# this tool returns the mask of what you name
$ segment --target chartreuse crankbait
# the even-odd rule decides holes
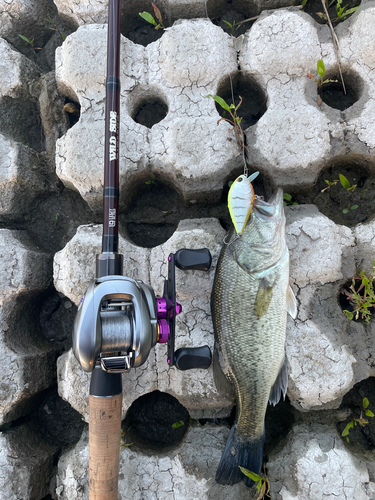
[[[240,175],[232,184],[228,194],[228,206],[231,218],[238,236],[242,234],[247,223],[254,203],[255,195],[251,182],[258,176],[259,172],[255,172],[249,178],[244,175]]]

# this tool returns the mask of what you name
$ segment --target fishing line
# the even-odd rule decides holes
[[[247,178],[248,176],[248,169],[245,156],[245,154],[244,133],[242,129],[241,124],[237,125],[241,131],[242,137],[242,147],[241,145],[242,150],[242,154],[244,166],[244,174]],[[235,104],[233,86],[231,74],[229,72],[230,85],[231,89],[231,93],[233,106],[235,106]],[[235,118],[236,116],[236,110],[235,112]]]

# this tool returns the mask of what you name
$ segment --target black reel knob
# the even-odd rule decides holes
[[[211,265],[212,259],[210,252],[206,247],[202,249],[181,249],[176,252],[175,257],[175,264],[179,269],[184,270],[195,270],[208,271]]]
[[[201,369],[205,369],[209,368],[212,362],[212,356],[210,348],[206,345],[207,346],[203,346],[194,348],[180,348],[175,352],[174,361],[175,366],[180,370],[185,370],[201,368]]]

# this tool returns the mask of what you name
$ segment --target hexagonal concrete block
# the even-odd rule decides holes
[[[169,393],[178,399],[195,418],[213,417],[229,413],[232,403],[217,393],[213,380],[212,369],[183,371],[168,367],[166,345],[157,344],[144,365],[123,375],[123,411],[125,412],[136,398],[157,389]],[[156,295],[162,295],[164,282],[167,275],[168,254],[182,248],[209,248],[216,263],[225,232],[216,220],[210,219],[185,221],[181,222],[176,231],[167,242],[153,249],[139,248],[120,238],[119,250],[124,256],[124,275],[142,280],[153,287]],[[214,265],[209,272],[176,270],[176,288],[177,298],[182,306],[182,313],[176,317],[176,349],[183,346],[194,347],[205,345],[213,346],[213,330],[210,313],[210,297],[214,273]],[[76,235],[63,250],[55,255],[55,287],[77,304],[85,291],[88,284],[94,277],[93,255],[100,252],[100,238],[101,226],[81,226]],[[59,359],[58,368],[59,394],[87,419],[88,411],[89,375],[84,374],[71,351]]]
[[[287,208],[287,226],[286,231],[288,247],[290,252],[290,275],[294,285],[299,306],[296,320],[288,319],[286,350],[289,368],[289,377],[288,396],[294,406],[301,410],[307,411],[328,403],[338,407],[343,396],[357,381],[352,366],[356,361],[351,350],[352,341],[343,333],[347,328],[347,320],[341,310],[337,301],[338,290],[343,282],[354,272],[355,266],[354,238],[351,229],[343,226],[338,226],[324,216],[312,204]]]
[[[271,484],[271,496],[276,500],[322,500],[328,498],[349,498],[355,500],[369,500],[373,498],[375,484],[369,480],[369,474],[365,462],[349,452],[335,429],[327,425],[313,424],[302,424],[294,427],[288,436],[286,443],[281,450],[271,454],[267,467],[268,474]]]
[[[250,490],[242,483],[231,486],[223,486],[216,483],[214,477],[229,430],[222,427],[207,427],[201,428],[194,427],[189,429],[181,444],[167,454],[153,452],[152,455],[140,452],[130,446],[121,450],[119,474],[119,499],[126,499],[131,498],[149,500],[160,499],[167,500],[207,500],[217,498],[225,498],[229,500],[237,500],[248,499]],[[56,492],[58,500],[67,500],[71,498],[75,498],[84,500],[88,499],[88,432],[85,431],[76,447],[64,454],[59,461]]]
[[[121,71],[122,92],[121,96],[120,191],[124,193],[127,186],[143,172],[151,170],[157,171],[181,192],[186,199],[204,198],[215,193],[219,198],[224,181],[228,174],[228,163],[241,161],[242,155],[235,141],[227,141],[230,124],[223,122],[217,127],[218,114],[212,99],[206,99],[207,95],[216,93],[219,82],[224,75],[237,70],[237,55],[234,45],[234,40],[210,22],[201,19],[192,21],[182,21],[167,30],[161,39],[145,48],[122,38],[121,49],[123,60]],[[56,52],[56,78],[62,94],[81,102],[81,117],[79,123],[57,142],[56,159],[57,173],[65,185],[80,192],[93,210],[99,212],[102,206],[102,175],[104,148],[103,140],[104,128],[104,99],[106,26],[87,26],[79,28]],[[150,128],[134,121],[138,107],[154,100],[162,101],[168,109],[166,117]]]

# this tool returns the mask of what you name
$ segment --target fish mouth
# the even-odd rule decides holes
[[[278,187],[271,197],[268,202],[257,198],[252,209],[257,212],[257,216],[263,220],[265,220],[276,217],[281,217],[283,213],[283,204],[284,200],[283,195],[283,190]]]

